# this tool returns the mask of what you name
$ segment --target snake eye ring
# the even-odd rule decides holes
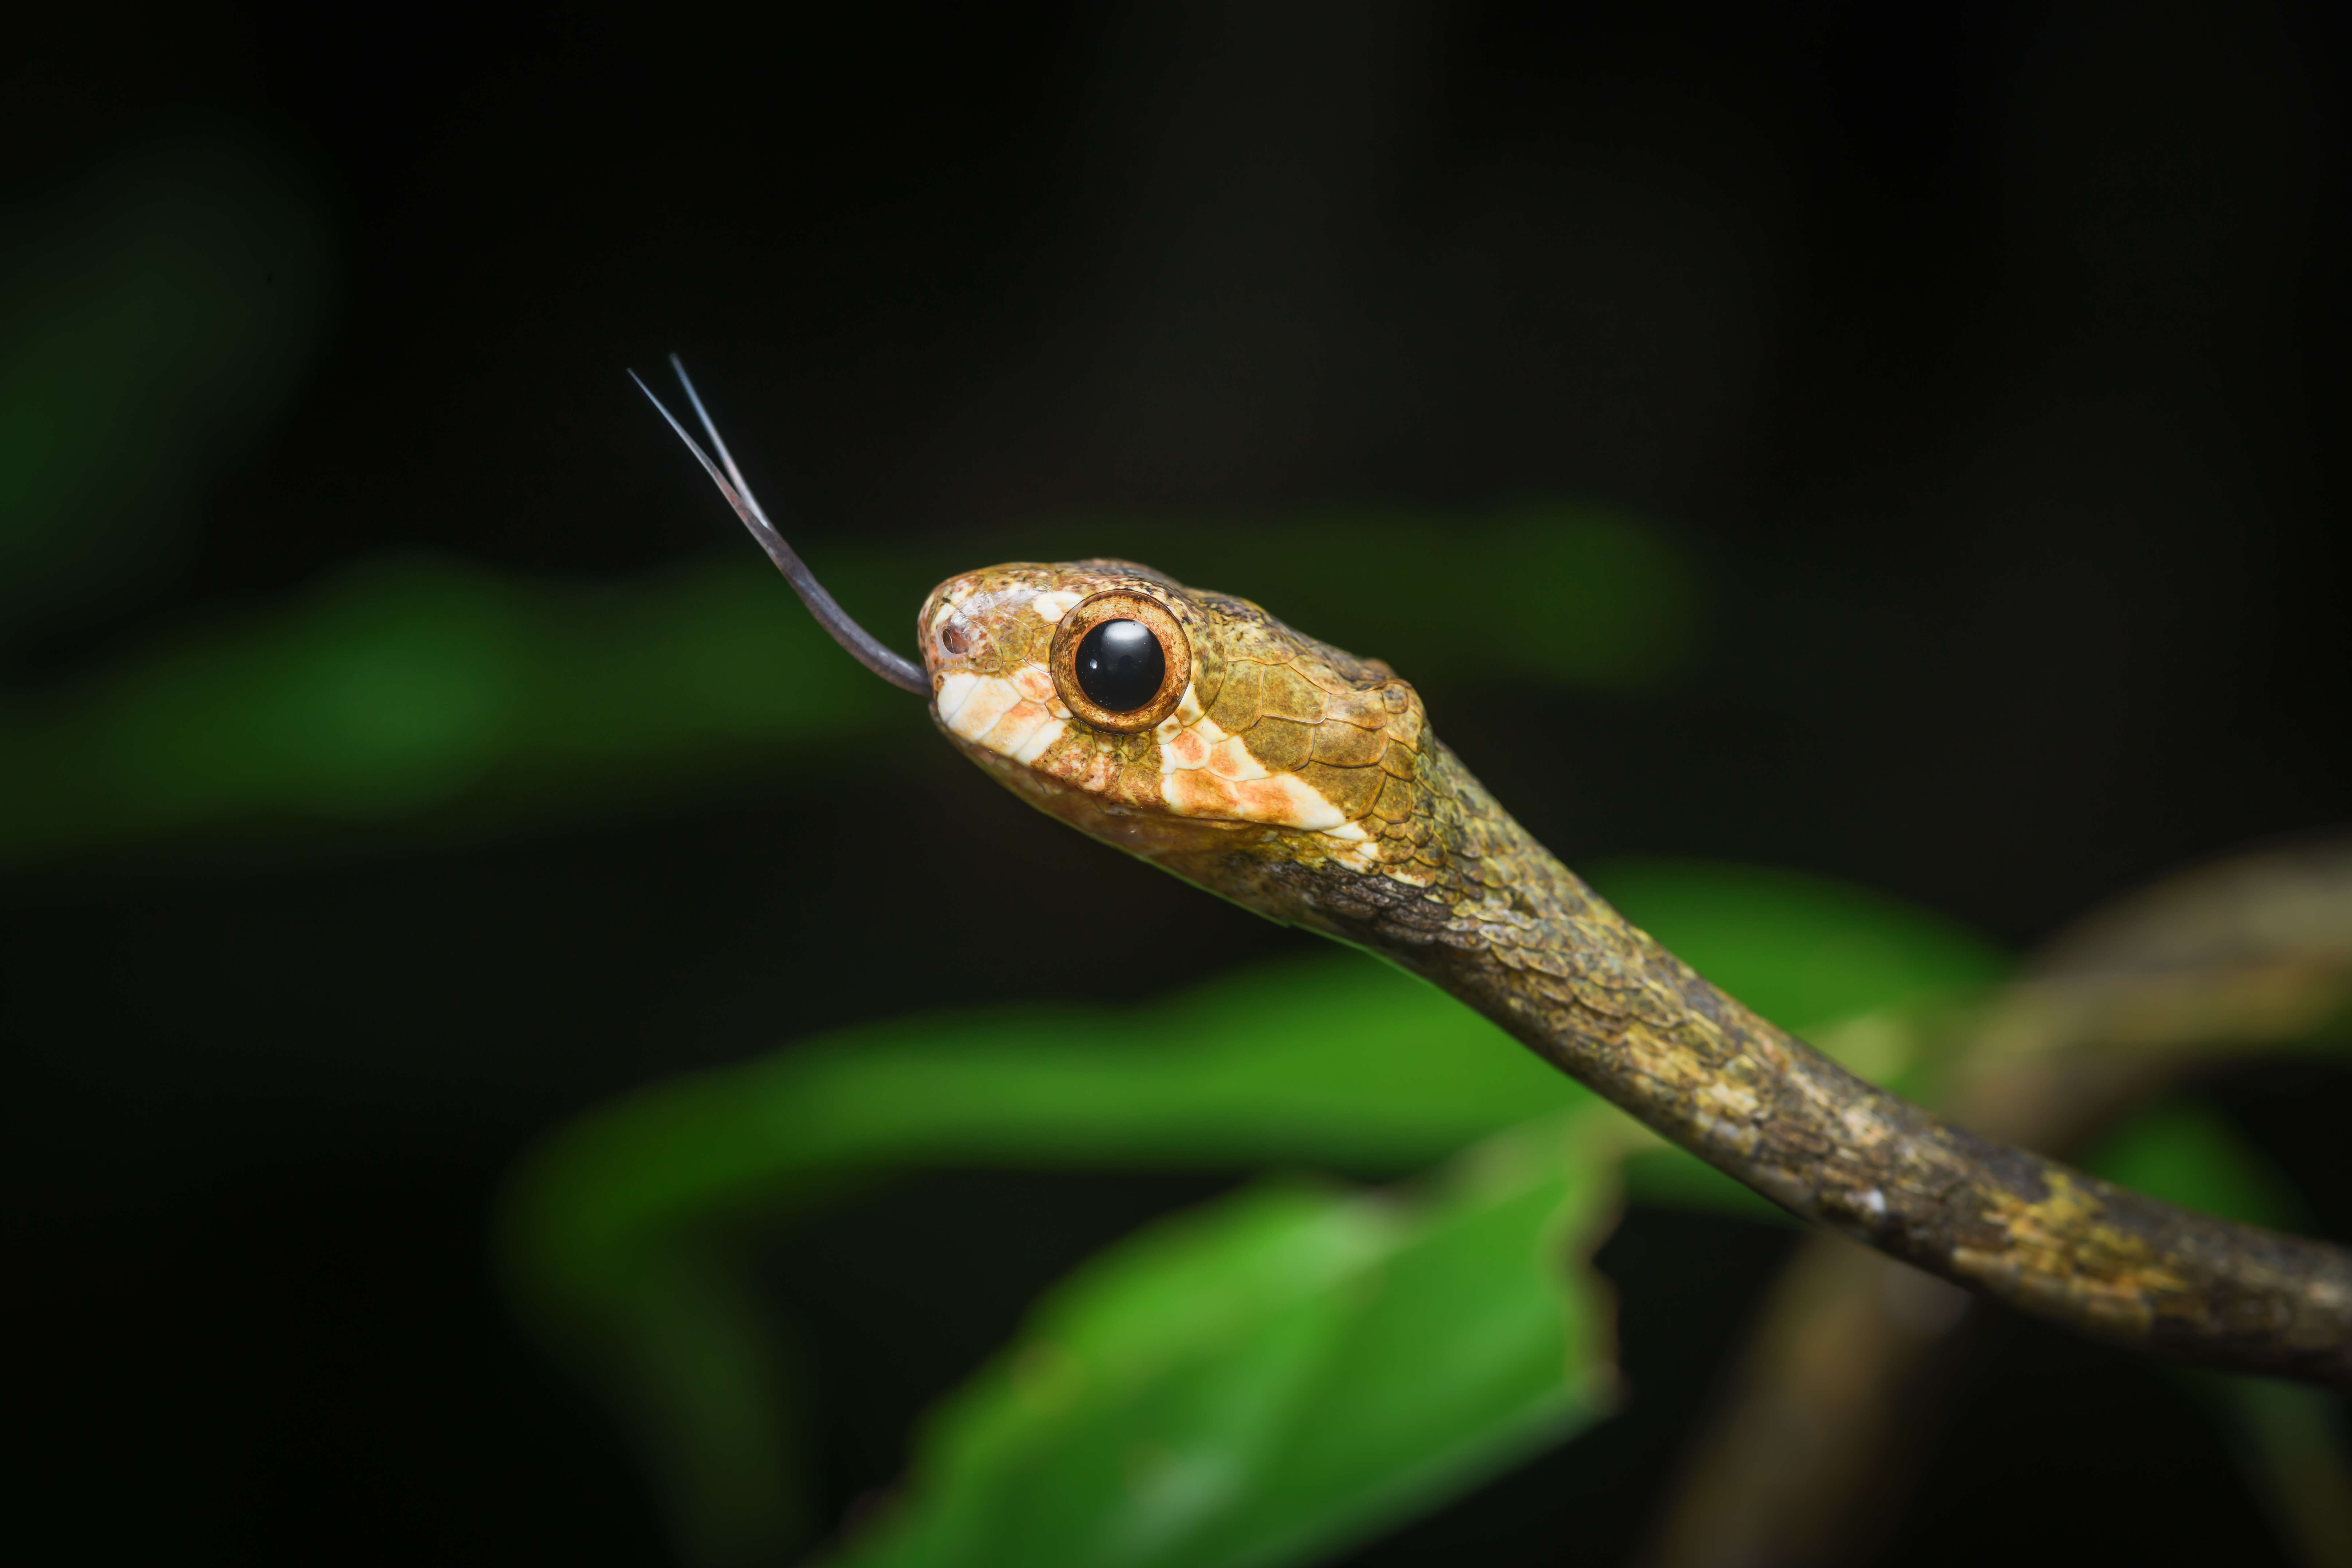
[[[1181,624],[1161,602],[1141,592],[1114,589],[1094,595],[1066,611],[1056,625],[1051,650],[1051,672],[1057,693],[1076,717],[1096,729],[1116,733],[1136,733],[1153,728],[1176,708],[1192,679],[1190,642]]]

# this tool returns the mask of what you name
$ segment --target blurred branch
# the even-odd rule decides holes
[[[2340,1040],[2352,1003],[2352,843],[2341,840],[2225,861],[2181,874],[2087,918],[2052,943],[2028,977],[1999,993],[1966,1029],[1942,1099],[1951,1119],[1985,1135],[2057,1155],[2074,1149],[2190,1069],[2233,1054]],[[1808,1239],[1771,1292],[1717,1417],[1695,1444],[1646,1556],[1658,1568],[1834,1563],[1864,1557],[1893,1520],[1938,1424],[1934,1416],[1959,1366],[1975,1307],[1961,1291],[1833,1236]],[[2352,1563],[2352,1495],[2341,1465],[2311,1445],[2325,1395],[2295,1389],[2235,1402],[2259,1415],[2249,1446],[2266,1499],[2312,1564]]]

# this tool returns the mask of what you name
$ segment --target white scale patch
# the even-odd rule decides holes
[[[943,679],[935,698],[935,706],[940,721],[951,725],[977,685],[978,678],[968,672],[957,670]]]
[[[1033,763],[1041,756],[1060,738],[1066,729],[1066,721],[1049,717],[1033,730],[1026,740],[1011,753],[1014,760],[1024,764]]]
[[[983,677],[961,670],[950,675],[941,684],[936,704],[940,720],[955,735],[1025,764],[1034,762],[1066,729],[1067,710],[1055,698],[1041,703],[1023,689],[1036,684],[1026,668],[1016,678]]]
[[[1244,738],[1230,734],[1202,712],[1189,687],[1178,708],[1158,730],[1163,798],[1174,815],[1259,823],[1319,832],[1342,843],[1364,842],[1368,837],[1360,826],[1346,819],[1341,810],[1295,773],[1271,773],[1248,752]]]
[[[1159,745],[1163,798],[1173,816],[1255,823],[1315,832],[1332,841],[1334,857],[1370,867],[1369,836],[1360,824],[1346,819],[1340,809],[1295,773],[1272,773],[1248,751],[1244,737],[1229,734],[1206,716],[1189,686],[1177,708],[1153,732]],[[940,719],[955,735],[1026,765],[1035,763],[1066,731],[1072,714],[1054,690],[1049,672],[1034,664],[1007,678],[957,671],[943,679],[936,700]],[[1078,598],[1065,593],[1036,595],[1030,605],[1054,622]]]

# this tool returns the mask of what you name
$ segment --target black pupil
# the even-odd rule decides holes
[[[1144,707],[1158,693],[1165,675],[1165,657],[1157,637],[1146,626],[1135,620],[1118,619],[1097,624],[1082,637],[1076,658],[1076,679],[1087,698],[1108,712],[1127,712]]]

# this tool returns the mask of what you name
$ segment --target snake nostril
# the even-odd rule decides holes
[[[961,625],[951,621],[941,628],[937,636],[941,651],[950,656],[961,657],[970,651],[971,638]]]

